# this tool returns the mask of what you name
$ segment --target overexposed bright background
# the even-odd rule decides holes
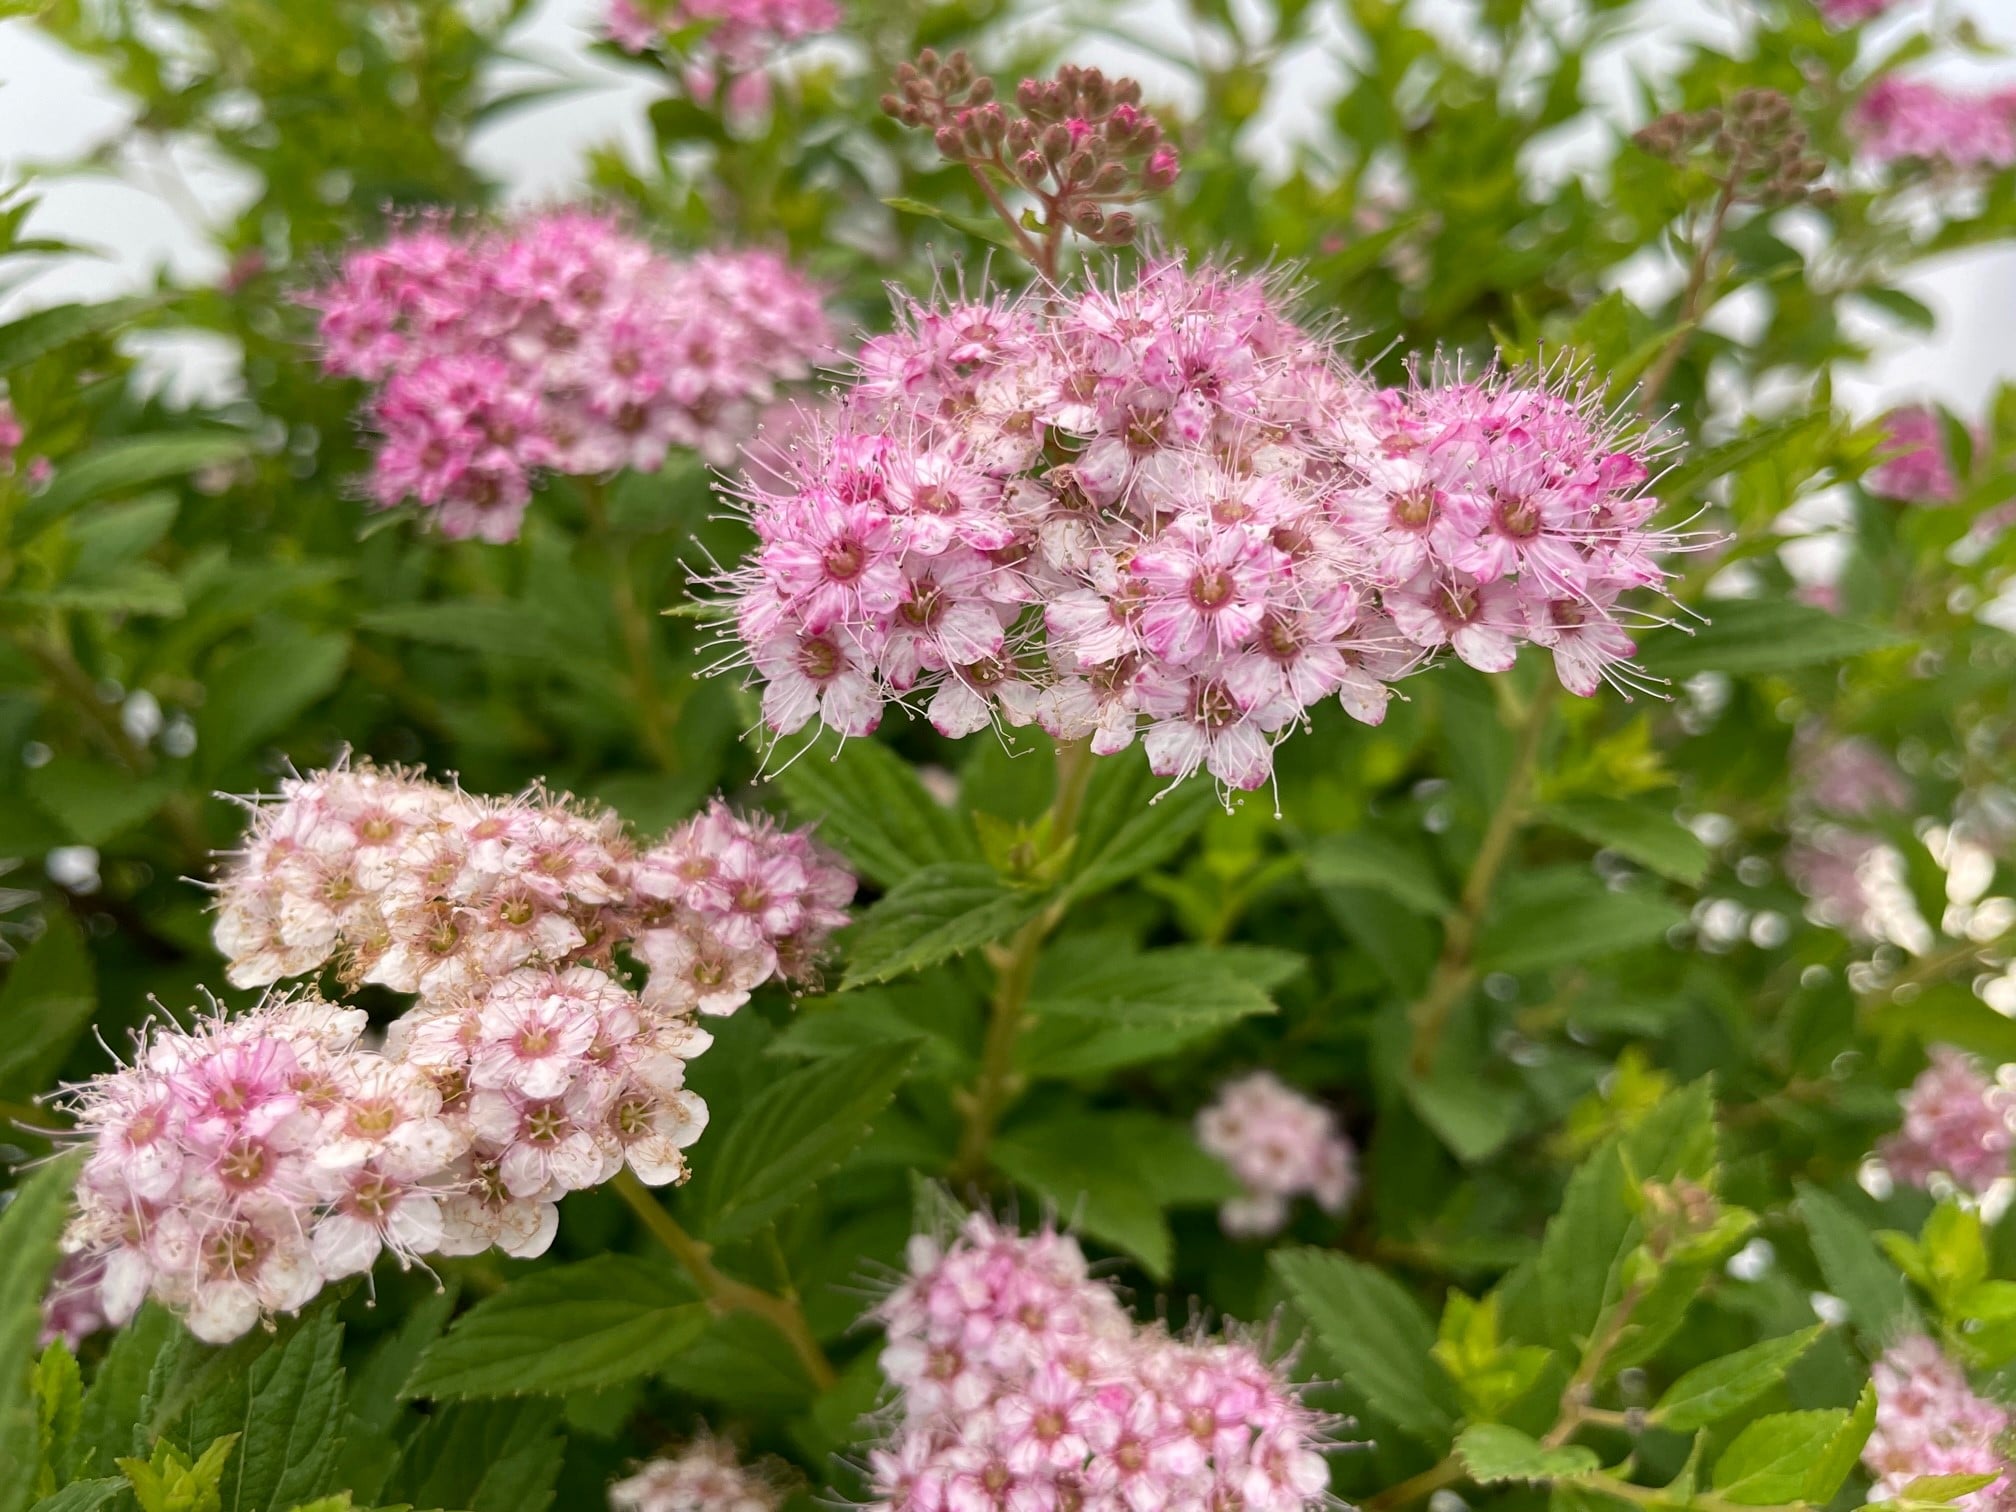
[[[228,217],[250,191],[232,170],[189,148],[176,149],[172,161],[124,140],[129,108],[91,65],[56,46],[24,20],[0,21],[0,183],[12,182],[28,167],[72,163],[111,142],[110,170],[43,180],[35,231],[102,249],[102,259],[68,259],[17,288],[0,291],[0,314],[66,299],[102,297],[148,281],[163,266],[187,280],[216,278],[223,271],[201,228],[205,219]],[[578,166],[587,148],[617,140],[637,152],[646,140],[644,113],[655,93],[648,73],[607,66],[584,47],[603,0],[544,0],[514,39],[517,51],[588,85],[551,103],[510,114],[483,129],[472,146],[477,163],[521,201],[564,197],[578,182]],[[1939,313],[1941,329],[1933,339],[1899,340],[1843,387],[1845,401],[1867,412],[1904,399],[1931,398],[1968,411],[1998,382],[2016,376],[2016,249],[1952,257],[1912,278],[1909,288]],[[1687,35],[1727,33],[1742,0],[1642,0],[1640,34],[1591,72],[1591,90],[1623,105],[1632,66],[1655,60]],[[1287,61],[1269,119],[1270,131],[1285,141],[1326,106],[1344,67],[1333,51],[1317,48]],[[155,356],[161,380],[186,393],[215,392],[234,368],[230,353],[179,343]],[[1941,0],[1950,13],[1971,15],[1987,36],[2016,49],[2016,4],[2009,0]],[[1160,70],[1120,46],[1105,44],[1083,50],[1091,61],[1123,65],[1166,89]],[[2016,81],[2016,61],[1952,66],[1963,82]],[[1146,0],[1132,12],[1144,35],[1169,36],[1170,19],[1153,0]],[[1437,0],[1427,8],[1459,34],[1466,0]],[[1910,25],[1910,3],[1880,29]]]

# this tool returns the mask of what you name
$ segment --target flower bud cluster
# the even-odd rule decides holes
[[[739,819],[718,802],[650,848],[638,848],[611,817],[541,792],[489,801],[404,773],[358,767],[292,780],[278,801],[255,807],[250,837],[221,880],[217,933],[236,985],[261,985],[335,966],[342,977],[419,995],[374,1047],[362,1012],[306,994],[276,994],[237,1019],[213,1009],[188,1029],[160,1024],[142,1037],[132,1064],[71,1089],[68,1100],[89,1146],[54,1327],[82,1326],[89,1292],[106,1320],[123,1323],[149,1294],[186,1313],[192,1331],[209,1341],[235,1338],[264,1315],[298,1309],[327,1282],[368,1271],[385,1250],[406,1264],[430,1254],[540,1254],[553,1238],[560,1196],[604,1183],[625,1167],[649,1185],[679,1182],[708,1109],[685,1085],[685,1066],[712,1043],[695,1014],[732,1012],[765,979],[803,980],[853,892],[853,879],[798,834]],[[622,940],[650,973],[640,993],[626,981],[612,948]]]
[[[1975,1393],[1960,1370],[1929,1337],[1913,1334],[1897,1341],[1872,1368],[1877,1399],[1876,1424],[1862,1452],[1862,1462],[1874,1479],[1869,1499],[1873,1503],[1901,1500],[1913,1482],[1923,1477],[1995,1475],[1995,1481],[1955,1498],[1952,1504],[1969,1512],[1989,1512],[2006,1505],[2011,1490],[2010,1465],[2000,1445],[2012,1422],[2006,1408]]]
[[[1972,1057],[1948,1045],[1933,1048],[1929,1064],[1903,1095],[1901,1128],[1878,1143],[1877,1154],[1896,1179],[1924,1189],[1941,1176],[1974,1195],[1983,1194],[2010,1171],[2010,1152],[2016,1141],[2011,1117],[2016,1117],[2016,1092],[1998,1080],[1991,1080]]]
[[[1860,139],[1863,156],[1875,164],[1911,160],[1958,171],[1999,171],[2016,165],[2016,89],[2005,88],[1985,93],[1960,92],[1934,82],[1883,75],[1858,100],[1848,125]]]
[[[1195,1135],[1202,1150],[1224,1163],[1246,1191],[1222,1205],[1219,1218],[1228,1235],[1265,1236],[1279,1232],[1286,1222],[1290,1202],[1306,1193],[1325,1213],[1342,1213],[1358,1183],[1354,1148],[1328,1109],[1290,1088],[1269,1072],[1259,1071],[1225,1084],[1214,1103],[1198,1112]]]
[[[1633,138],[1640,148],[1677,166],[1700,166],[1723,184],[1730,201],[1775,208],[1801,202],[1825,203],[1833,193],[1818,184],[1826,169],[1826,161],[1813,150],[1806,129],[1796,121],[1792,100],[1774,89],[1752,88],[1737,93],[1725,108],[1665,114],[1639,130]]]
[[[674,1456],[652,1460],[610,1488],[609,1501],[613,1512],[777,1512],[784,1498],[774,1481],[740,1463],[730,1445],[703,1434]]]
[[[892,1438],[869,1456],[877,1512],[965,1512],[969,1509],[1071,1507],[1083,1512],[1134,1512],[1142,1508],[1239,1507],[1252,1512],[1301,1512],[1328,1502],[1323,1421],[1252,1343],[1236,1338],[1183,1337],[1130,1320],[1109,1286],[1091,1278],[1076,1243],[1047,1228],[1027,1238],[976,1214],[948,1246],[921,1235],[911,1241],[908,1276],[874,1314],[889,1333],[881,1368],[899,1393]]]
[[[325,370],[378,385],[364,413],[378,440],[369,492],[380,508],[417,501],[446,535],[502,542],[516,537],[535,482],[545,472],[585,475],[660,468],[671,448],[691,449],[716,466],[730,462],[781,385],[808,378],[832,342],[819,291],[790,265],[768,251],[715,252],[679,262],[624,231],[612,216],[562,209],[501,227],[460,230],[440,221],[424,221],[379,247],[351,253],[332,282],[315,294]]]
[[[1135,215],[1123,207],[1169,189],[1180,174],[1180,158],[1155,118],[1141,109],[1141,85],[1129,78],[1108,79],[1100,70],[1065,65],[1053,80],[1025,79],[1018,84],[1013,108],[996,100],[993,80],[976,74],[964,51],[942,57],[928,48],[917,60],[898,66],[894,91],[881,100],[883,111],[906,126],[929,131],[942,157],[1034,195],[1044,208],[1044,227],[1068,227],[1094,242],[1115,246],[1130,244],[1139,229]]]
[[[1378,723],[1397,679],[1445,649],[1483,671],[1505,671],[1522,641],[1549,649],[1564,684],[1581,695],[1632,675],[1620,594],[1664,582],[1655,558],[1673,539],[1648,525],[1647,460],[1593,393],[1561,374],[1419,379],[1406,389],[1378,391],[1283,314],[1280,290],[1260,278],[1158,258],[1108,290],[909,305],[896,332],[868,341],[840,403],[740,487],[758,550],[715,582],[731,602],[741,657],[764,683],[764,719],[782,735],[816,719],[848,736],[871,732],[891,701],[921,708],[943,734],[968,735],[998,718],[1115,753],[1141,737],[1155,771],[1177,779],[1204,768],[1228,789],[1253,789],[1269,781],[1273,746],[1332,696],[1356,719]]]

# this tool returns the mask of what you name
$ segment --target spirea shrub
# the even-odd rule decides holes
[[[1993,27],[1921,0],[1759,0],[1734,10],[1606,0],[1176,4],[1148,13],[794,0],[612,0],[557,23],[514,5],[49,4],[0,33],[0,59],[32,27],[121,98],[122,135],[78,162],[134,165],[204,248],[115,296],[81,299],[54,167],[0,197],[0,1512],[802,1512],[1618,1512],[1992,1512],[2010,1502],[2016,1409],[2015,387],[1972,383],[1938,340],[2001,309],[1955,299],[1945,253],[2004,258],[2016,219],[2016,118]]]

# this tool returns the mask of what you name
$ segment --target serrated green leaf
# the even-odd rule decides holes
[[[431,1418],[407,1444],[380,1497],[422,1508],[451,1508],[463,1512],[548,1512],[567,1446],[557,1430],[562,1406],[553,1399],[528,1398],[452,1403]]]
[[[1669,930],[1686,921],[1686,912],[1667,900],[1643,889],[1612,890],[1580,874],[1555,873],[1521,878],[1505,894],[1479,934],[1475,959],[1479,971],[1525,972],[1598,959],[1663,941]]]
[[[844,987],[851,988],[889,980],[1000,939],[1036,916],[1047,903],[1043,893],[1008,887],[987,866],[970,863],[938,863],[914,871],[868,910],[856,927]]]
[[[36,1493],[43,1496],[54,1494],[66,1477],[66,1468],[72,1459],[81,1415],[82,1377],[78,1362],[62,1339],[56,1339],[45,1348],[35,1367],[33,1390],[37,1408],[40,1449]]]
[[[2001,1478],[2001,1472],[1992,1471],[1976,1474],[1951,1474],[1919,1476],[1907,1483],[1896,1497],[1897,1502],[1935,1504],[1948,1503],[1994,1483]]]
[[[1085,899],[1166,862],[1178,852],[1218,808],[1217,794],[1209,780],[1185,782],[1170,790],[1166,779],[1155,777],[1141,753],[1131,750],[1116,756],[1097,758],[1088,787],[1063,896],[1070,900]]]
[[[1430,861],[1421,850],[1376,830],[1364,830],[1345,835],[1321,837],[1310,844],[1305,853],[1305,864],[1311,884],[1319,888],[1341,887],[1364,888],[1382,892],[1423,917],[1439,920],[1454,905]]]
[[[128,1483],[123,1477],[109,1477],[72,1482],[60,1490],[35,1502],[29,1512],[96,1512],[127,1489]]]
[[[1645,637],[1640,646],[1641,661],[1653,674],[1678,680],[1711,671],[1740,675],[1786,672],[1860,655],[1900,644],[1900,637],[1888,629],[1846,620],[1786,596],[1765,599],[1715,600],[1709,607],[1711,621],[1690,636],[1677,629],[1661,630]]]
[[[1796,1209],[1806,1225],[1827,1289],[1844,1303],[1863,1338],[1877,1343],[1922,1327],[1904,1280],[1880,1252],[1870,1231],[1838,1199],[1817,1188],[1800,1183]]]
[[[0,1512],[22,1512],[35,1501],[43,1437],[33,1378],[42,1323],[42,1299],[57,1259],[57,1240],[67,1216],[78,1160],[72,1154],[45,1165],[17,1189],[0,1216]]]
[[[520,604],[460,600],[399,605],[369,611],[358,617],[357,628],[399,638],[483,654],[554,662],[564,651],[539,618]]]
[[[1770,1414],[1745,1426],[1716,1462],[1711,1483],[1722,1498],[1745,1505],[1773,1505],[1801,1500],[1816,1462],[1851,1416],[1844,1408]]]
[[[1854,1408],[1832,1434],[1807,1471],[1803,1493],[1804,1499],[1819,1507],[1830,1503],[1859,1463],[1864,1448],[1874,1428],[1878,1402],[1873,1383],[1865,1383]]]
[[[1173,1241],[1159,1201],[1137,1171],[1115,1129],[1106,1129],[1097,1114],[1075,1114],[1011,1127],[996,1138],[989,1154],[996,1168],[1055,1208],[1067,1221],[1090,1236],[1134,1256],[1154,1279],[1167,1280],[1173,1260]]]
[[[1496,1423],[1470,1424],[1456,1440],[1455,1451],[1472,1480],[1485,1484],[1513,1481],[1549,1481],[1571,1478],[1594,1471],[1601,1465],[1596,1452],[1582,1445],[1545,1446],[1516,1428]]]
[[[1806,1353],[1826,1329],[1822,1324],[1802,1331],[1763,1341],[1687,1371],[1667,1389],[1649,1415],[1652,1423],[1681,1433],[1708,1426],[1748,1405],[1782,1380],[1787,1369]]]
[[[0,989],[0,1099],[23,1103],[48,1088],[74,1043],[88,1026],[97,1003],[95,970],[82,936],[66,914],[47,915],[43,934],[9,967]]]
[[[958,816],[933,800],[909,765],[880,742],[864,739],[846,741],[829,760],[816,749],[803,754],[780,771],[775,781],[798,818],[817,825],[819,838],[844,853],[862,875],[882,888],[889,889],[928,865],[957,862],[978,863],[981,858],[973,836]]]
[[[192,1443],[229,1431],[238,1433],[237,1448],[218,1483],[225,1508],[285,1507],[340,1488],[344,1458],[346,1378],[342,1363],[343,1329],[332,1297],[313,1307],[286,1333],[254,1359],[248,1371],[208,1392],[190,1409]]]
[[[422,1354],[401,1395],[442,1400],[530,1395],[561,1396],[574,1391],[602,1388],[652,1373],[695,1341],[707,1325],[708,1311],[687,1283],[671,1269],[626,1256],[607,1255],[526,1275],[476,1305]]]
[[[125,769],[71,754],[28,773],[23,785],[36,805],[62,824],[71,839],[99,847],[150,817],[177,787],[173,776],[161,772],[139,779]]]
[[[1699,886],[1707,874],[1712,861],[1707,847],[1665,807],[1646,802],[1591,796],[1559,800],[1544,807],[1542,817],[1659,874],[1690,886]]]
[[[997,219],[961,214],[911,197],[894,196],[883,199],[883,203],[893,210],[941,222],[995,245],[1012,249],[1017,245],[1013,232]]]
[[[1382,1271],[1338,1253],[1310,1249],[1276,1250],[1270,1260],[1299,1312],[1308,1320],[1323,1351],[1368,1406],[1413,1438],[1438,1450],[1449,1442],[1461,1407],[1453,1385],[1432,1356],[1436,1331],[1414,1298]]]
[[[86,503],[134,490],[155,482],[239,459],[251,448],[249,438],[235,433],[197,431],[123,437],[101,442],[61,461],[49,483],[21,507],[13,521],[8,541],[17,548],[34,538]]]
[[[147,1447],[135,1440],[156,1361],[169,1341],[182,1332],[180,1323],[161,1305],[149,1302],[114,1338],[83,1397],[79,1429],[68,1473],[75,1475],[108,1471],[119,1457]]]
[[[689,1197],[709,1238],[719,1241],[747,1235],[786,1212],[807,1190],[837,1167],[866,1137],[874,1118],[889,1104],[917,1052],[912,1043],[878,1046],[818,1061],[775,1080],[750,1099],[717,1144],[712,1142]]]

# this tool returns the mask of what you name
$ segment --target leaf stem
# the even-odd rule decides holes
[[[1416,1078],[1429,1075],[1450,1016],[1469,991],[1477,975],[1472,958],[1476,936],[1499,875],[1507,862],[1524,816],[1558,684],[1551,680],[1542,683],[1519,718],[1513,761],[1456,905],[1445,916],[1443,944],[1425,993],[1408,1011],[1412,1031],[1409,1070]]]
[[[606,505],[606,486],[600,478],[587,477],[579,480],[590,539],[600,546],[609,560],[612,605],[624,647],[639,734],[655,765],[663,772],[676,772],[682,763],[670,736],[665,702],[655,671],[652,621],[639,606],[637,589],[626,550],[610,528]]]
[[[615,1191],[688,1274],[704,1298],[720,1313],[746,1312],[765,1320],[786,1339],[815,1387],[823,1393],[837,1382],[837,1374],[816,1340],[798,1303],[727,1276],[713,1264],[711,1248],[687,1233],[643,1183],[626,1166],[612,1181]]]
[[[1014,1066],[1015,1049],[1026,1024],[1026,1006],[1043,946],[1063,916],[1063,906],[1054,903],[1024,925],[1014,938],[999,969],[984,1040],[980,1070],[974,1086],[962,1095],[966,1119],[951,1175],[956,1183],[977,1181],[987,1168],[989,1150],[1000,1118],[1021,1088]],[[1088,741],[1058,744],[1056,760],[1056,792],[1043,826],[1049,854],[1054,856],[1075,839],[1094,762]]]
[[[1661,397],[1697,327],[1713,257],[1720,244],[1746,168],[1745,156],[1739,149],[1718,197],[1708,226],[1696,250],[1682,296],[1674,333],[1647,370],[1640,393],[1639,408],[1641,420],[1651,423]]]

